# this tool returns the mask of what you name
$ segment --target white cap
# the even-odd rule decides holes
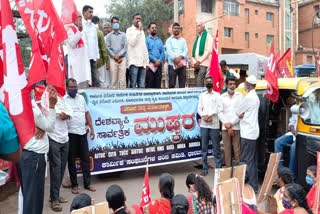
[[[246,78],[246,82],[251,83],[249,84],[255,85],[257,82],[257,80],[255,76],[251,75],[250,76]]]

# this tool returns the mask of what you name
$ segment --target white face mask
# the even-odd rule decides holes
[[[231,89],[227,88],[227,92],[230,94],[234,94],[235,93],[235,89]]]

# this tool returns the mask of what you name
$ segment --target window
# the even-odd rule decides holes
[[[232,37],[232,33],[233,29],[231,28],[224,28],[224,37],[232,38],[230,37]]]
[[[201,0],[201,12],[206,13],[212,13],[213,1],[211,0]]]
[[[314,24],[316,25],[320,25],[320,5],[314,5],[314,9],[316,13],[317,11],[317,13]]]
[[[234,0],[224,0],[223,3],[223,13],[228,15],[235,16],[239,16],[240,10],[239,11],[240,5],[240,4]]]
[[[258,39],[258,33],[255,33],[255,38]]]
[[[179,0],[178,3],[179,12],[179,16],[182,15],[184,15],[184,0]]]
[[[245,11],[245,16],[247,16],[248,18],[249,14],[249,8],[245,8],[244,13]]]
[[[273,21],[274,14],[270,12],[267,12],[266,15],[266,20],[271,21]]]
[[[255,9],[255,15],[258,15],[259,14],[257,9],[256,11]]]
[[[308,64],[312,64],[313,63],[312,60],[313,62],[313,57],[311,55],[307,55],[306,60],[307,65]]]
[[[266,39],[267,44],[271,44],[273,42],[274,38],[274,36],[272,35],[268,35],[267,34]]]
[[[245,41],[249,41],[249,32],[245,32]]]

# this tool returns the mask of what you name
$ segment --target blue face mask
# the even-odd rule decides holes
[[[68,91],[67,92],[70,97],[75,98],[76,94],[77,96],[78,89],[68,89]]]
[[[311,186],[314,185],[314,179],[308,175],[306,177],[306,183]]]
[[[119,23],[114,23],[113,25],[113,29],[116,30],[118,30],[120,26],[119,27]]]
[[[292,206],[291,202],[283,198],[282,199],[282,204],[285,209],[291,209],[292,207]]]

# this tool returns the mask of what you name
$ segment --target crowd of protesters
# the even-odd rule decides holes
[[[202,171],[199,175],[194,173],[189,174],[186,179],[186,184],[190,194],[186,196],[174,194],[174,178],[166,172],[160,176],[158,185],[161,198],[153,201],[147,208],[148,213],[214,213],[215,207],[214,196],[209,186],[202,177],[208,175],[208,151],[209,139],[212,143],[215,167],[220,168],[224,165],[228,167],[242,163],[247,164],[247,169],[243,197],[243,209],[248,209],[248,213],[257,211],[257,203],[255,195],[258,191],[258,179],[256,141],[259,136],[258,114],[260,102],[255,90],[257,79],[253,76],[247,77],[244,82],[246,97],[235,91],[240,75],[228,68],[226,61],[220,62],[225,84],[221,94],[213,91],[214,80],[208,74],[211,56],[212,38],[205,28],[203,22],[197,22],[198,35],[195,40],[191,57],[189,57],[186,40],[181,37],[181,26],[174,22],[170,27],[172,34],[165,43],[157,36],[157,23],[151,22],[148,26],[149,37],[145,37],[142,17],[139,13],[132,15],[132,26],[127,29],[126,33],[120,31],[120,17],[113,16],[110,22],[103,23],[103,30],[99,29],[100,19],[93,15],[93,7],[86,5],[74,23],[66,25],[68,37],[65,43],[68,68],[68,78],[66,82],[67,94],[64,98],[62,107],[58,100],[56,90],[47,84],[49,101],[47,112],[44,110],[39,101],[32,97],[32,104],[36,127],[36,133],[20,153],[18,139],[5,108],[0,102],[0,113],[6,128],[1,130],[0,143],[11,142],[0,148],[0,158],[18,162],[18,170],[21,182],[20,212],[24,214],[39,214],[43,212],[46,162],[46,153],[50,164],[50,198],[52,211],[62,212],[61,204],[68,201],[59,194],[67,165],[70,179],[69,187],[73,194],[79,194],[74,200],[71,206],[71,211],[91,204],[90,196],[79,193],[77,178],[76,158],[80,157],[84,188],[90,191],[97,191],[91,183],[89,152],[87,134],[93,140],[95,136],[90,114],[84,98],[78,92],[78,88],[97,87],[117,89],[129,88],[161,88],[163,68],[166,62],[169,79],[169,88],[175,88],[178,79],[178,88],[185,88],[187,67],[191,66],[195,69],[196,85],[208,89],[199,96],[198,111],[202,149]],[[289,169],[283,168],[281,163],[278,174],[278,184],[280,188],[275,195],[278,205],[278,213],[311,213],[315,206],[314,195],[317,187],[315,183],[316,171],[313,166],[308,168],[306,182],[312,187],[308,195],[300,185],[293,183],[294,179]],[[125,194],[120,186],[112,185],[107,189],[106,198],[110,208],[116,213],[141,213],[139,206],[127,207]],[[220,144],[220,133],[224,146],[224,155],[222,155]],[[293,121],[289,126],[294,136],[295,128]],[[281,138],[275,142],[276,149],[281,146]]]

